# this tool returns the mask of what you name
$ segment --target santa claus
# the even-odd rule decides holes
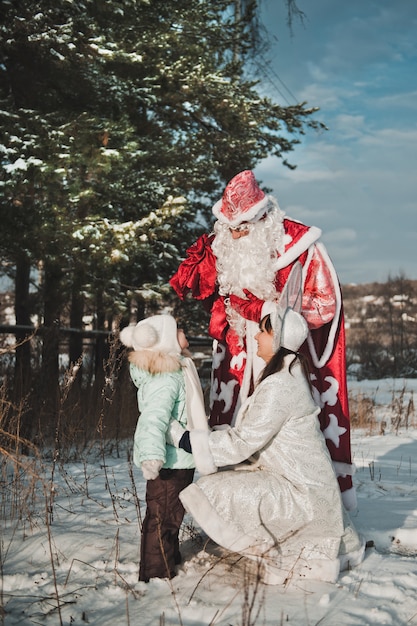
[[[210,311],[209,333],[213,339],[213,363],[210,402],[210,425],[232,424],[242,403],[252,392],[264,363],[257,355],[254,339],[260,320],[280,298],[294,264],[302,264],[302,313],[308,323],[309,335],[301,350],[309,355],[316,403],[321,407],[320,425],[332,458],[346,508],[351,510],[357,505],[352,482],[353,467],[351,462],[349,413],[346,377],[345,334],[341,291],[336,272],[323,244],[319,240],[322,231],[286,217],[273,196],[265,194],[258,185],[253,172],[246,170],[236,175],[227,185],[222,198],[213,206],[213,213],[216,218],[213,233],[202,235],[187,251],[187,256],[169,282],[182,300],[189,293],[204,304]]]

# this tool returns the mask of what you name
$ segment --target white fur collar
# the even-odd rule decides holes
[[[182,368],[180,355],[169,354],[161,351],[143,350],[130,352],[128,356],[129,362],[141,369],[153,374],[168,373],[178,371]]]

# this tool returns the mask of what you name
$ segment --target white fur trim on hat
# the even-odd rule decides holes
[[[213,206],[212,211],[214,215],[219,221],[232,227],[240,225],[243,222],[254,222],[259,220],[269,209],[273,207],[269,200],[269,196],[265,196],[265,198],[252,206],[249,210],[244,213],[237,214],[234,218],[230,219],[221,211],[224,200],[220,200]]]

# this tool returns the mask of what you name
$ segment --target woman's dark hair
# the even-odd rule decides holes
[[[290,374],[294,364],[298,359],[301,365],[303,372],[311,390],[312,390],[309,362],[307,356],[301,353],[293,351],[283,347],[280,347],[277,352],[275,352],[273,356],[262,371],[258,382],[262,381],[269,376],[282,370],[285,356],[292,354],[294,357],[290,364],[289,368]],[[263,325],[263,329],[270,334],[273,334],[273,330],[271,322],[270,315],[267,315],[260,321],[259,326],[262,330],[262,323]]]

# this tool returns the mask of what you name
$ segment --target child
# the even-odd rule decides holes
[[[152,578],[172,578],[175,574],[175,566],[181,562],[179,547],[179,531],[185,511],[177,495],[193,481],[195,464],[192,455],[167,443],[167,431],[172,421],[178,422],[178,427],[208,429],[200,383],[193,361],[181,353],[189,346],[183,330],[177,330],[177,323],[171,315],[162,314],[150,317],[133,326],[122,329],[120,339],[124,345],[134,349],[129,353],[130,375],[137,389],[138,404],[140,413],[134,437],[133,461],[136,466],[141,468],[144,477],[147,481],[146,490],[147,509],[142,528],[139,580],[147,582]]]

